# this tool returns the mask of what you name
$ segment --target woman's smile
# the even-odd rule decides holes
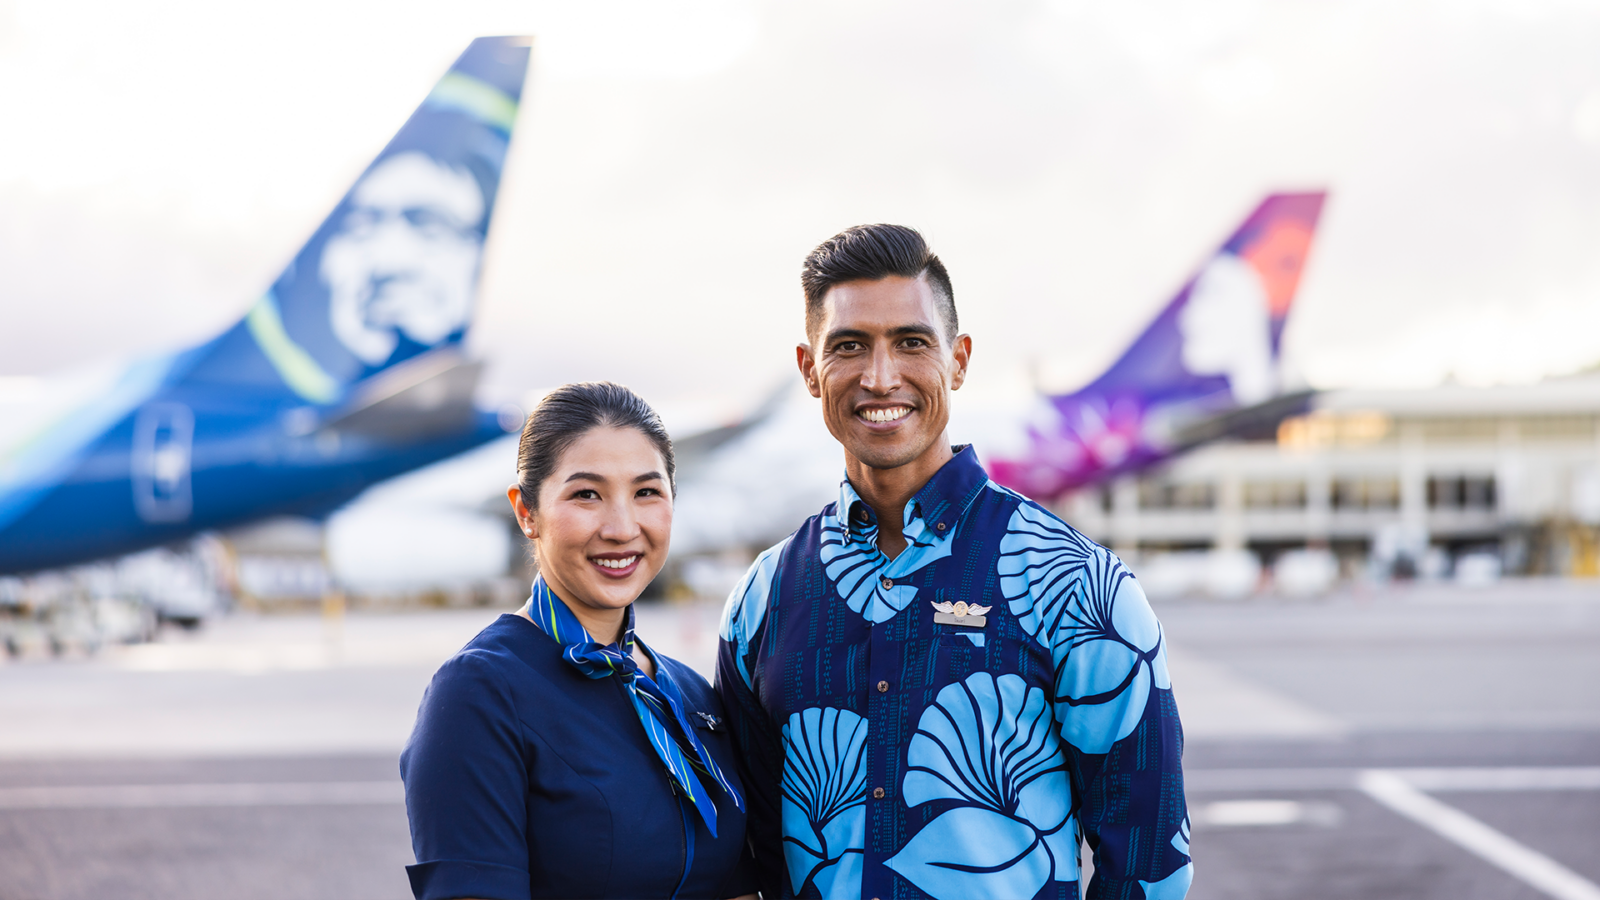
[[[618,554],[597,555],[589,557],[590,562],[596,566],[602,575],[609,578],[624,579],[632,575],[642,557],[638,552],[624,555]]]

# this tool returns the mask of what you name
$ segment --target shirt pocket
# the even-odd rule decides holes
[[[985,657],[988,644],[987,628],[938,624],[934,631],[933,652],[937,683],[943,685],[964,681],[970,674],[985,669]]]

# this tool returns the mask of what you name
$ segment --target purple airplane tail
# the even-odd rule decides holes
[[[1048,397],[1044,417],[1029,428],[1027,449],[1020,459],[991,459],[990,468],[997,481],[1030,496],[1046,499],[1119,473],[1142,468],[1171,456],[1180,443],[1177,432],[1188,424],[1267,401],[1281,393],[1279,362],[1282,332],[1308,255],[1326,193],[1270,194],[1107,371],[1077,393]]]

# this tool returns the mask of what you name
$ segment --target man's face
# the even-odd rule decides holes
[[[879,280],[846,282],[835,286],[824,296],[822,321],[812,339],[816,345],[798,347],[798,362],[811,394],[822,399],[826,426],[853,459],[873,469],[896,469],[939,449],[949,420],[950,393],[962,385],[970,352],[970,339],[964,334],[949,342],[937,297],[925,279],[893,276]]]
[[[477,230],[485,206],[481,192],[471,175],[440,164],[421,153],[403,153],[383,162],[358,185],[340,231],[329,239],[322,256],[320,273],[329,287],[331,324],[335,333],[350,350],[369,364],[380,364],[392,353],[400,333],[423,345],[433,345],[463,327],[469,317],[481,242]]]

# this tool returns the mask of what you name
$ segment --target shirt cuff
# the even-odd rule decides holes
[[[412,889],[417,900],[449,900],[453,898],[476,898],[480,900],[529,900],[531,893],[530,873],[517,868],[490,863],[462,860],[437,860],[406,867]]]

